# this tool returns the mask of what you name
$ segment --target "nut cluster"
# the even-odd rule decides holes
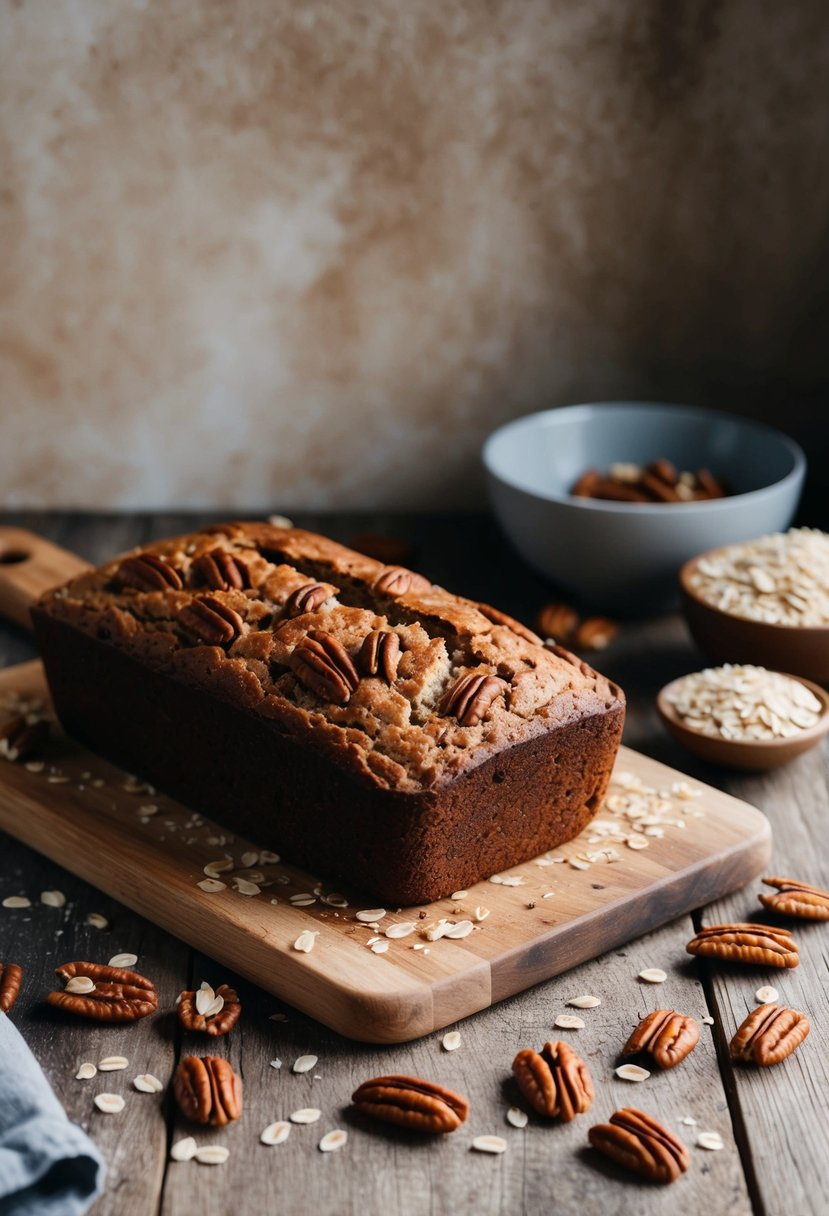
[[[727,496],[726,486],[707,469],[701,468],[694,472],[687,471],[679,472],[670,460],[660,458],[644,466],[632,463],[615,463],[605,475],[594,467],[584,472],[573,485],[570,492],[573,496],[629,503],[676,503],[717,499]]]
[[[536,618],[537,626],[549,649],[556,653],[556,644],[571,646],[580,651],[596,651],[606,649],[619,633],[619,626],[609,618],[596,616],[582,619],[571,605],[561,602],[550,602],[542,607]]]
[[[586,1065],[565,1041],[546,1042],[540,1054],[530,1048],[522,1049],[514,1058],[512,1068],[518,1087],[532,1108],[540,1115],[568,1122],[589,1109],[594,1097],[593,1083]]]
[[[48,1003],[64,1010],[99,1021],[130,1022],[138,1020],[154,1012],[158,1004],[157,992],[152,981],[131,970],[95,963],[78,961],[65,964],[56,969],[56,974],[67,985],[63,990],[50,993],[47,998]]]
[[[194,1122],[205,1125],[223,1126],[239,1118],[242,1112],[242,1082],[227,1060],[220,1058],[187,1056],[181,1061],[174,1075],[173,1088],[176,1101],[184,1116]]]
[[[235,1025],[240,1017],[242,1009],[236,990],[223,983],[215,991],[213,1003],[219,1007],[212,1013],[209,1008],[204,1012],[199,1011],[199,993],[195,991],[183,991],[180,995],[178,1003],[178,1015],[181,1025],[188,1030],[214,1036],[221,1036],[228,1033]]]

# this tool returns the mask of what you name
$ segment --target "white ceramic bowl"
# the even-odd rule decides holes
[[[518,419],[499,428],[487,439],[482,452],[492,507],[508,538],[529,564],[575,598],[606,613],[645,613],[672,605],[677,599],[677,571],[686,560],[704,550],[785,529],[795,513],[805,473],[805,456],[791,439],[765,424],[699,407],[641,402],[604,402],[551,409]],[[614,462],[646,463],[662,457],[689,471],[706,466],[734,490],[730,497],[710,501],[664,504],[636,504],[571,497],[568,489],[587,468],[608,469]]]

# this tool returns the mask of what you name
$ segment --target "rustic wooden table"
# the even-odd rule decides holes
[[[26,968],[22,995],[12,1015],[72,1118],[89,1130],[109,1164],[105,1193],[93,1210],[97,1216],[199,1211],[203,1216],[273,1212],[421,1216],[559,1213],[563,1214],[705,1212],[707,1216],[825,1216],[829,1209],[827,1107],[829,1100],[829,1022],[825,1007],[829,928],[798,923],[801,965],[793,972],[714,968],[689,958],[683,947],[701,922],[757,918],[755,886],[463,1022],[461,1049],[442,1052],[439,1034],[404,1046],[376,1047],[349,1042],[242,980],[236,981],[244,1007],[243,1020],[229,1037],[210,1042],[214,1053],[227,1055],[245,1082],[245,1113],[238,1125],[206,1135],[230,1146],[230,1159],[220,1168],[169,1162],[169,1144],[189,1132],[166,1097],[134,1094],[117,1117],[96,1113],[88,1084],[73,1079],[79,1062],[126,1053],[131,1069],[113,1076],[113,1088],[127,1090],[132,1075],[150,1071],[166,1082],[185,1047],[172,1012],[123,1028],[77,1022],[43,1004],[56,965],[71,958],[103,959],[121,951],[134,951],[158,985],[161,1008],[172,1010],[177,993],[204,980],[234,982],[214,963],[14,840],[0,835],[0,894],[27,893],[32,909],[1,912],[0,957]],[[703,665],[678,616],[629,622],[599,663],[629,694],[626,743],[758,805],[773,823],[773,871],[829,887],[829,862],[824,845],[829,804],[827,751],[818,749],[772,774],[738,776],[702,766],[667,740],[656,718],[653,695],[670,678]],[[301,516],[296,521],[344,540],[370,530],[411,538],[417,549],[416,565],[436,581],[530,621],[550,591],[512,555],[487,517]],[[581,1032],[566,1032],[588,1062],[598,1090],[591,1114],[563,1127],[532,1121],[521,1131],[506,1124],[505,1112],[518,1098],[509,1076],[515,1050],[553,1038],[552,1019],[565,1000],[582,992],[602,998]],[[428,1142],[353,1121],[347,1099],[360,1080],[389,1071],[424,1075],[465,1093],[471,1100],[471,1120],[459,1133]],[[664,1189],[639,1183],[597,1157],[587,1146],[586,1128],[624,1104],[639,1105],[669,1125],[692,1147],[692,1168],[674,1187]],[[665,1003],[688,1013],[713,1017],[694,1053],[681,1066],[635,1087],[613,1078],[619,1048],[645,1008],[637,973],[647,966],[666,970]],[[205,520],[183,515],[112,516],[21,513],[2,521],[33,529],[96,562],[134,544],[187,529]],[[763,1071],[730,1066],[726,1044],[764,984],[774,984],[785,1002],[809,1013],[813,1031],[801,1049],[781,1066]],[[295,1127],[286,1144],[270,1149],[258,1143],[261,1129],[300,1106],[321,1107],[324,1121],[314,1127]],[[0,666],[22,661],[35,654],[28,634],[0,625]],[[346,1150],[330,1155],[316,1151],[321,1131],[336,1125],[351,1131]],[[487,1132],[505,1136],[509,1147],[501,1157],[470,1152],[471,1136]],[[701,1130],[720,1131],[725,1149],[714,1153],[692,1146]],[[289,1064],[305,1052],[320,1057],[314,1072],[295,1076]],[[57,888],[67,895],[63,909],[42,906],[39,892]],[[103,912],[110,924],[105,932],[85,925],[88,912]]]

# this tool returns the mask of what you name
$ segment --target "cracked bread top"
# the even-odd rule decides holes
[[[258,523],[229,523],[143,547],[80,576],[41,598],[40,609],[154,668],[272,722],[291,737],[320,747],[338,764],[374,786],[407,792],[443,786],[498,752],[559,727],[625,705],[621,691],[564,649],[546,649],[532,632],[495,609],[458,597],[401,567],[389,567],[313,533]]]

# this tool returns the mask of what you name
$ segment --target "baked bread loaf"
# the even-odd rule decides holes
[[[315,874],[342,880],[394,906],[432,901],[569,840],[583,829],[603,798],[621,736],[625,705],[621,691],[566,651],[546,649],[532,632],[498,611],[451,594],[408,569],[387,566],[312,533],[257,523],[231,523],[137,549],[46,594],[32,614],[56,710],[68,733],[177,798]]]

